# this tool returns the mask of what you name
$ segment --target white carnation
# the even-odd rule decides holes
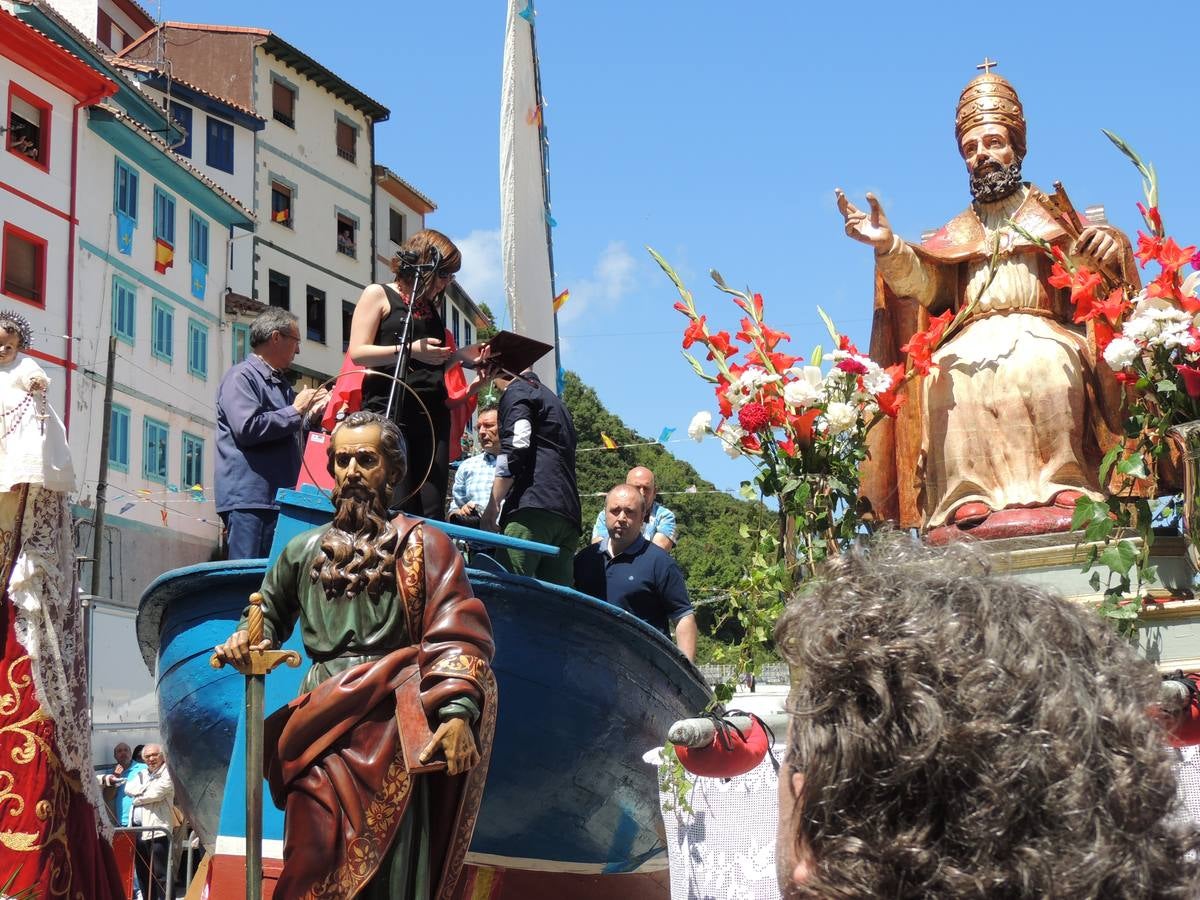
[[[1161,347],[1168,350],[1185,348],[1190,345],[1192,339],[1187,326],[1176,323],[1171,323],[1160,332],[1158,336],[1149,342],[1151,346]]]
[[[1141,349],[1135,341],[1123,336],[1118,336],[1113,339],[1105,349],[1103,355],[1105,360],[1113,370],[1118,371],[1128,368],[1140,355]]]
[[[790,406],[796,409],[805,409],[816,404],[822,399],[820,389],[810,383],[805,379],[789,382],[783,389],[784,400]]]
[[[863,384],[866,391],[871,394],[876,395],[888,391],[892,386],[892,376],[875,365],[874,370],[863,376]]]
[[[689,437],[698,443],[702,442],[705,436],[711,428],[712,414],[707,411],[700,411],[692,419],[687,429]]]
[[[854,427],[857,421],[857,414],[854,408],[850,404],[838,401],[830,402],[825,411],[825,419],[831,434],[836,435],[844,432]]]
[[[729,457],[737,459],[742,453],[740,441],[747,434],[740,426],[727,421],[717,429],[716,434],[722,441],[724,450]]]

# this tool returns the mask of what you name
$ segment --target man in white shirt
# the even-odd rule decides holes
[[[142,756],[147,768],[136,772],[125,785],[125,793],[133,799],[133,824],[157,830],[141,832],[135,866],[144,900],[156,900],[166,897],[167,874],[171,834],[175,826],[173,797],[174,788],[166,763],[165,755],[160,745],[146,744]]]

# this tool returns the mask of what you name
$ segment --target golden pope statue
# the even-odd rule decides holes
[[[1026,149],[1026,123],[1020,100],[1010,83],[987,69],[995,63],[985,60],[984,73],[969,82],[958,100],[955,135],[967,169],[974,202],[921,244],[908,243],[894,234],[877,199],[867,193],[867,210],[856,208],[839,189],[835,194],[848,236],[875,248],[876,286],[871,355],[884,366],[904,360],[900,348],[936,314],[970,308],[964,324],[933,353],[934,369],[909,385],[909,399],[898,418],[876,429],[862,488],[877,517],[924,530],[934,542],[950,540],[969,529],[975,537],[1007,537],[1069,530],[1075,500],[1083,493],[1099,499],[1098,465],[1119,427],[1119,389],[1084,325],[1074,324],[1068,293],[1048,284],[1051,264],[1041,249],[1020,234],[1021,230],[1051,243],[1081,263],[1137,284],[1130,242],[1114,227],[1089,224],[1073,212],[1061,189],[1052,199],[1020,177]]]

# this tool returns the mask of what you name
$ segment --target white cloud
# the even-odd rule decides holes
[[[463,238],[451,238],[462,254],[462,264],[457,279],[476,303],[487,303],[495,315],[503,316],[505,304],[500,237],[500,229],[488,230],[476,229]]]
[[[590,277],[566,283],[560,277],[558,287],[570,290],[571,297],[559,313],[559,323],[561,327],[579,318],[593,305],[603,309],[613,309],[633,287],[637,263],[623,242],[611,241],[599,257]]]

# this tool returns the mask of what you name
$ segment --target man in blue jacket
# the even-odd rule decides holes
[[[502,529],[505,535],[558,546],[557,557],[514,550],[505,554],[510,571],[570,587],[573,580],[573,558],[581,528],[581,512],[575,473],[576,434],[571,416],[562,400],[542,384],[531,369],[516,378],[504,373],[496,376],[493,385],[503,392],[499,405],[501,450],[497,460],[491,500],[483,513],[481,527],[490,530]]]
[[[300,471],[302,455],[299,434],[304,415],[319,414],[328,393],[323,389],[305,388],[297,394],[284,374],[299,350],[300,338],[297,317],[280,307],[268,307],[250,326],[251,354],[227,372],[218,388],[217,425],[216,508],[226,530],[228,559],[263,558],[269,554],[278,515],[275,493],[280,487],[294,487]]]

